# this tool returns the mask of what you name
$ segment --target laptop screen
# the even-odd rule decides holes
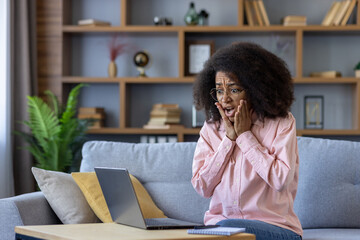
[[[141,228],[146,229],[146,227],[142,212],[127,169],[121,168],[95,168],[95,171],[102,190],[112,218],[114,222],[120,223],[125,225],[137,227]]]

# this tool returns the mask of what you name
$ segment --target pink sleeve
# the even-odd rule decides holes
[[[197,144],[194,155],[192,170],[193,175],[191,181],[194,188],[200,195],[207,198],[211,197],[215,188],[221,180],[225,167],[227,164],[236,143],[225,137],[223,138],[220,144],[217,149],[213,149],[210,139],[208,135],[210,128],[206,123],[200,132],[200,137]]]
[[[285,118],[279,125],[280,130],[273,141],[269,149],[261,145],[252,132],[248,131],[242,134],[237,138],[236,142],[244,154],[246,158],[252,165],[254,169],[259,175],[269,186],[278,191],[282,191],[289,183],[292,180],[295,173],[295,167],[297,159],[297,145],[295,119],[293,118]]]

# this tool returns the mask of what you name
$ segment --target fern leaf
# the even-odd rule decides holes
[[[59,116],[60,112],[59,114],[59,103],[58,99],[55,95],[55,94],[48,90],[47,90],[43,92],[45,93],[43,94],[46,94],[49,100],[52,104],[52,107],[54,112],[56,116]]]
[[[30,128],[32,133],[43,149],[47,149],[47,144],[46,139],[50,139],[56,136],[60,131],[59,121],[55,114],[43,100],[37,97],[32,97],[28,96],[28,106],[29,118],[28,125]]]
[[[46,168],[48,163],[48,162],[44,156],[44,155],[40,148],[36,145],[30,145],[32,146],[25,147],[34,157],[37,163],[37,166],[41,168]]]
[[[76,131],[78,125],[77,123],[77,119],[71,119],[65,123],[63,123],[61,133],[60,131],[59,137],[61,140],[59,147],[59,150],[60,158],[62,161],[61,166],[65,168],[71,165],[72,161],[72,157],[71,146],[75,137],[76,137],[77,132]],[[68,153],[69,149],[71,154]]]
[[[73,118],[76,113],[77,101],[78,103],[77,98],[81,88],[88,85],[83,84],[79,84],[71,90],[69,94],[65,110],[62,115],[61,119],[60,120],[61,123],[65,123],[71,119],[72,118]]]
[[[59,163],[61,160],[59,156],[59,152],[58,141],[59,141],[58,139],[56,140],[48,141],[47,148],[45,154],[45,158],[48,160],[47,167],[48,165],[47,170],[62,171],[61,167],[60,169],[59,166],[60,165]]]

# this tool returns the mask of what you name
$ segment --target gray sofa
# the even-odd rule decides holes
[[[338,239],[360,239],[360,143],[355,142],[299,137],[298,141],[300,160],[300,177],[297,196],[295,203],[295,208],[304,229],[303,240]],[[125,167],[143,183],[157,205],[169,217],[198,222],[202,222],[204,212],[208,209],[209,200],[201,198],[193,189],[190,182],[192,159],[196,143],[137,144],[97,141],[92,141],[85,144],[83,148],[83,160],[81,166],[81,172],[94,171],[94,166]],[[0,239],[14,239],[14,225],[50,224],[60,223],[41,192],[37,192],[0,200]]]

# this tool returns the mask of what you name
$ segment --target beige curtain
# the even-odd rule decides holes
[[[25,131],[26,129],[23,124],[16,123],[19,121],[23,121],[27,119],[27,95],[37,95],[36,50],[36,0],[13,0],[12,3],[12,45],[12,98],[12,107],[13,113],[12,115],[13,129],[18,130]],[[13,141],[13,162],[15,189],[15,195],[35,191],[34,179],[31,172],[31,168],[34,164],[30,153],[26,150],[18,149],[27,145],[19,136],[14,136]]]

